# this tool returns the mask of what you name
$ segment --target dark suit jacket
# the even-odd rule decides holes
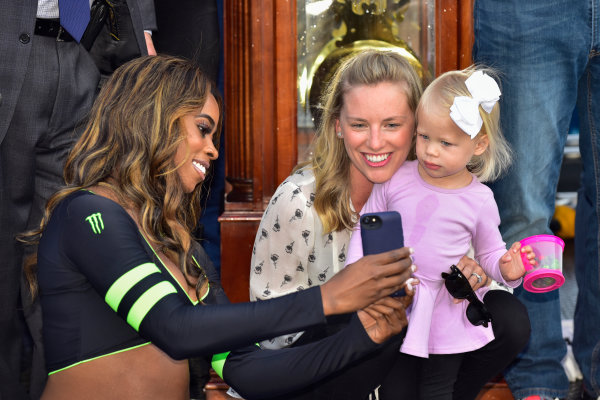
[[[2,142],[11,119],[21,88],[27,67],[31,47],[30,42],[34,30],[37,8],[37,0],[1,0],[0,5],[3,14],[0,20],[0,52],[3,60],[0,64],[0,142]],[[141,54],[147,54],[147,52],[143,30],[156,30],[156,21],[153,0],[127,0],[132,22]]]
[[[31,306],[31,298],[20,287],[22,251],[15,241],[15,235],[37,225],[48,196],[62,185],[62,171],[64,160],[74,140],[75,122],[88,111],[96,92],[100,74],[89,56],[81,46],[71,45],[48,47],[52,39],[33,35],[38,4],[37,0],[0,0],[0,111],[0,348],[0,400],[26,398],[25,392],[19,384],[19,374],[30,369],[31,398],[38,398],[45,379],[41,346],[41,318],[38,307]],[[143,29],[156,29],[153,0],[126,0],[140,54],[147,54]],[[32,369],[20,366],[23,334],[21,321],[24,317],[33,338],[32,362],[28,362]],[[57,56],[59,47],[64,59],[74,62],[59,63]],[[54,99],[48,90],[50,83],[58,82],[54,90]],[[72,60],[86,61],[76,63]],[[47,78],[45,74],[54,74]]]

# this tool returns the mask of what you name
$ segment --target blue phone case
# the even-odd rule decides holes
[[[404,247],[403,231],[401,217],[399,213],[395,211],[386,211],[384,212],[366,213],[360,217],[361,235],[363,250],[364,255],[376,254],[399,248]],[[392,294],[393,297],[403,296],[407,294],[403,288],[401,290]]]

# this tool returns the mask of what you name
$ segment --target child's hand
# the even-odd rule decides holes
[[[526,257],[532,266],[535,262],[535,254],[529,245],[522,247],[520,242],[515,242],[507,252],[500,258],[500,268],[503,278],[507,281],[513,281],[523,276],[526,272],[520,253],[526,254]]]

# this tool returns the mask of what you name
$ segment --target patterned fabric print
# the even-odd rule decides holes
[[[272,198],[264,214],[257,232],[252,255],[250,281],[250,301],[258,301],[282,295],[324,283],[328,280],[344,266],[351,232],[345,231],[323,234],[323,228],[320,219],[313,207],[315,195],[315,178],[310,169],[305,168],[289,176],[278,188]],[[276,338],[263,342],[262,346],[266,348],[281,348],[291,345],[302,333],[297,333]]]

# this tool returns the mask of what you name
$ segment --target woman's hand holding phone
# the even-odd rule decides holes
[[[361,216],[360,221],[362,246],[364,255],[376,254],[396,248],[404,247],[404,241],[401,215],[395,211],[383,211],[385,212],[366,213]],[[398,291],[390,295],[393,297],[402,297],[407,295],[406,289],[404,287]],[[412,290],[412,285],[417,283],[416,279],[407,283],[408,290]]]
[[[341,314],[356,311],[364,308],[384,297],[388,296],[402,288],[413,272],[411,254],[412,250],[408,248],[401,248],[382,253],[365,256],[354,263],[347,266],[320,287],[325,315]]]

